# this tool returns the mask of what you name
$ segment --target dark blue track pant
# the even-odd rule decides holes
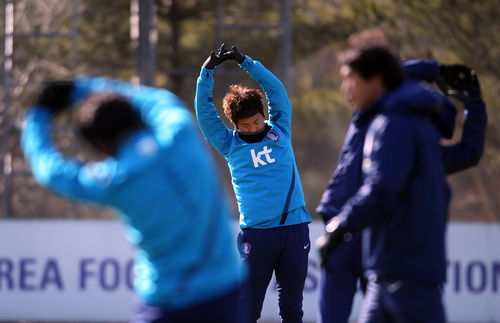
[[[304,284],[307,276],[308,262],[308,256],[310,249],[309,229],[307,223],[266,229],[244,229],[240,231],[238,238],[238,247],[242,258],[241,262],[243,266],[247,265],[250,270],[249,276],[246,282],[242,283],[242,304],[244,312],[248,313],[247,323],[255,323],[260,317],[266,291],[274,271],[277,282],[279,312],[283,323],[301,323],[303,315],[302,306]]]
[[[398,280],[374,281],[369,281],[358,323],[445,323],[445,314],[442,302],[442,291],[441,284],[435,283],[425,283],[402,279]]]
[[[317,323],[347,323],[350,315],[354,296],[358,287],[358,280],[363,279],[363,273],[361,263],[361,235],[355,235],[351,240],[343,243],[330,255],[327,261],[327,268],[322,268],[321,273],[319,303],[319,309]]]
[[[244,322],[240,304],[240,297],[241,293],[240,288],[236,288],[220,297],[202,304],[179,310],[167,310],[157,307],[140,305],[135,315],[131,319],[130,323],[201,323],[240,323]]]

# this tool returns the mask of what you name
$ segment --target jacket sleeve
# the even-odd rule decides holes
[[[23,118],[23,126],[21,132],[21,146],[26,159],[31,166],[33,174],[40,186],[47,188],[59,195],[72,199],[79,199],[101,203],[105,200],[105,192],[114,179],[118,169],[116,163],[107,161],[84,164],[76,159],[66,158],[57,148],[52,138],[51,115],[50,111],[43,106],[33,106],[26,111]]]
[[[334,183],[335,176],[334,172],[328,183],[328,186],[321,197],[321,200],[315,211],[322,217],[325,223],[338,214],[341,211],[332,205],[332,196],[335,192],[331,189]]]
[[[225,155],[229,152],[230,145],[232,138],[232,131],[228,128],[217,114],[217,110],[213,102],[212,92],[214,84],[213,73],[215,69],[210,69],[202,68],[200,75],[197,80],[197,84],[195,100],[195,108],[197,120],[203,134],[207,141],[222,154]]]
[[[487,116],[484,101],[465,104],[464,117],[464,122],[461,140],[459,143],[449,146],[442,146],[442,157],[447,174],[451,174],[477,165],[482,155],[484,148],[486,125],[487,127]],[[436,78],[438,66],[437,61],[409,60],[401,63],[408,77],[418,80],[424,80],[430,82],[434,82]],[[452,108],[447,108],[448,112],[454,109],[453,104],[450,100],[446,98],[445,105]]]
[[[412,129],[402,116],[394,116],[379,115],[371,123],[366,135],[363,154],[364,158],[362,168],[366,175],[362,185],[354,196],[345,203],[338,215],[340,222],[339,227],[348,232],[358,232],[372,223],[392,214],[392,210],[398,201],[398,197],[404,188],[413,168],[415,149],[412,143],[414,139]]]
[[[333,206],[331,202],[331,198],[333,193],[334,193],[331,187],[333,184],[335,173],[330,180],[327,188],[324,192],[321,199],[320,203],[316,209],[315,210],[321,217],[325,224],[332,218],[338,214],[340,210]]]
[[[435,82],[438,68],[437,62],[433,60],[427,61],[414,59],[412,60],[403,61],[402,65],[407,77],[412,79],[419,80],[423,80],[429,82]]]
[[[177,96],[168,90],[144,86],[135,85],[128,82],[109,79],[100,77],[96,78],[88,78],[84,77],[75,81],[75,85],[72,93],[72,100],[76,102],[93,93],[100,92],[110,92],[127,98],[131,103],[134,109],[139,112],[143,121],[155,134],[162,146],[171,144],[172,134],[176,133],[177,128],[187,127],[188,129],[194,122],[192,115],[187,108],[187,105]]]
[[[464,116],[464,123],[460,142],[450,146],[442,146],[442,157],[447,174],[451,174],[477,165],[483,153],[485,141],[485,135],[487,124],[487,115],[484,102],[482,101],[465,105]]]
[[[291,135],[291,129],[292,107],[284,86],[280,80],[260,63],[247,56],[243,62],[239,66],[245,69],[250,76],[259,84],[264,91],[269,104],[268,109],[269,115],[271,120],[280,127],[283,132],[290,137]]]

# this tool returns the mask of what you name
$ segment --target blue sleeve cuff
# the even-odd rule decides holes
[[[248,56],[246,56],[243,62],[239,64],[239,67],[244,69],[248,71],[250,69],[254,66],[254,62],[252,58]]]
[[[216,67],[213,69],[209,69],[202,67],[201,72],[200,70],[200,75],[202,78],[203,79],[213,79],[213,74],[216,68]]]

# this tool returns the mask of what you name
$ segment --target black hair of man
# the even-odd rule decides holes
[[[110,93],[98,93],[89,97],[78,110],[76,116],[76,120],[78,131],[95,147],[99,149],[103,143],[110,153],[114,153],[119,141],[129,133],[143,126],[141,118],[137,111],[135,111],[130,103],[126,98]]]
[[[380,75],[387,91],[394,89],[404,81],[405,75],[398,57],[396,56],[387,48],[379,46],[375,46],[357,50],[353,50],[351,55],[347,55],[344,64],[347,64],[352,70],[356,71],[364,78],[368,80]]]

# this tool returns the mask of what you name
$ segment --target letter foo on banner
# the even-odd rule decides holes
[[[35,320],[96,321],[129,321],[133,308],[133,247],[124,239],[121,226],[116,221],[83,220],[0,220],[0,320]]]
[[[116,221],[98,220],[0,220],[0,321],[17,320],[48,321],[128,321],[133,310],[133,248],[125,239],[120,225]],[[462,223],[450,223],[448,227],[448,277],[444,297],[448,320],[455,323],[464,322],[500,322],[500,227],[496,224]],[[320,272],[318,252],[313,244],[310,255],[308,276],[305,284],[304,297],[304,322],[315,322],[318,305]],[[264,321],[279,321],[277,302],[276,282],[273,277],[266,296],[262,317]],[[311,242],[323,233],[323,224],[314,221],[310,226]],[[351,321],[357,320],[362,298],[359,292],[355,299]],[[235,220],[234,227],[236,237],[238,226]]]

